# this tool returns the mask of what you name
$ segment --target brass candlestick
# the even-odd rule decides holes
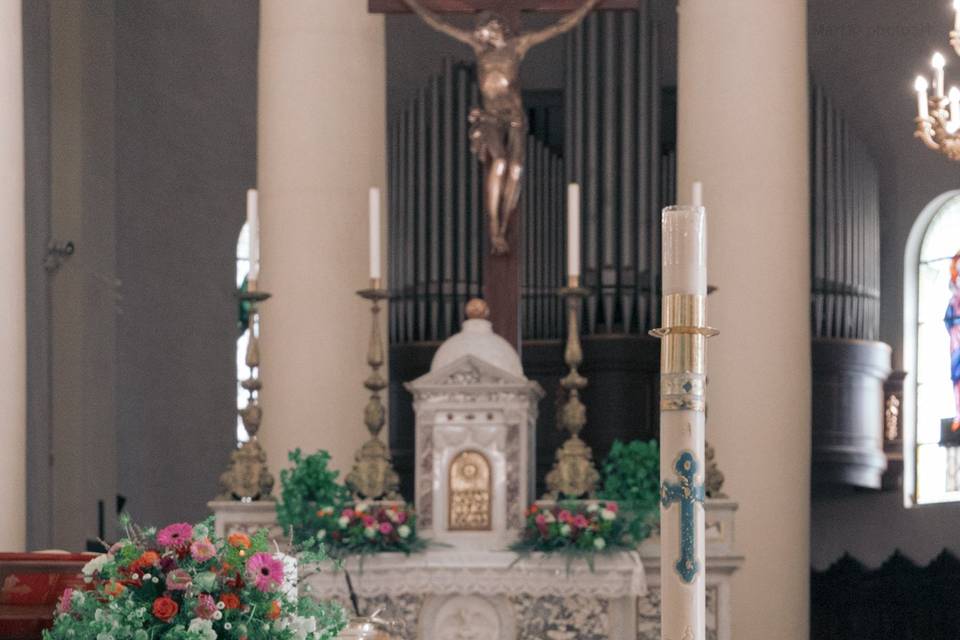
[[[578,320],[581,300],[589,294],[589,290],[579,286],[579,277],[571,276],[568,281],[568,286],[558,291],[566,300],[568,319],[568,334],[564,357],[570,372],[559,382],[569,396],[559,413],[558,427],[566,429],[570,436],[557,452],[554,466],[545,479],[548,491],[543,498],[550,499],[590,497],[594,495],[599,478],[599,474],[594,465],[590,448],[578,435],[586,423],[586,408],[578,395],[587,385],[587,379],[579,373],[578,369],[583,359]]]
[[[378,438],[386,422],[385,410],[379,394],[388,384],[379,371],[385,361],[379,321],[380,301],[387,299],[389,295],[379,279],[371,279],[371,288],[356,292],[360,297],[371,301],[372,323],[367,356],[367,362],[372,371],[363,384],[372,393],[364,411],[364,422],[371,436],[355,455],[355,464],[346,478],[347,485],[357,500],[400,500],[398,475],[392,466],[389,448]]]
[[[259,404],[259,395],[262,385],[259,375],[260,358],[259,349],[259,315],[258,304],[269,298],[269,293],[255,290],[255,285],[251,283],[250,290],[239,293],[240,300],[250,303],[249,322],[249,336],[245,359],[245,363],[249,370],[249,377],[240,383],[248,393],[247,405],[238,411],[249,439],[231,454],[231,462],[228,470],[221,475],[220,481],[223,492],[220,498],[245,501],[262,500],[273,500],[272,491],[274,480],[268,469],[266,462],[266,453],[258,442],[258,434],[262,419],[262,409]]]

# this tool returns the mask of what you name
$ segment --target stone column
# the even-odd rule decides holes
[[[22,551],[26,543],[26,327],[25,282],[23,66],[21,2],[10,1],[0,3],[0,129],[0,287],[4,292],[4,302],[0,307],[0,351],[5,363],[0,369],[0,387],[6,400],[0,425],[0,520],[0,551]]]
[[[260,287],[274,295],[262,307],[262,403],[264,414],[261,436],[273,473],[287,465],[287,451],[298,446],[310,453],[321,447],[331,452],[335,466],[345,471],[352,465],[352,454],[368,436],[362,419],[367,393],[361,384],[369,372],[365,362],[370,324],[369,305],[353,293],[368,286],[367,207],[369,186],[385,187],[385,62],[384,17],[367,14],[366,3],[355,0],[261,0],[258,115],[258,173],[262,238]]]
[[[709,279],[719,290],[708,298],[708,322],[722,332],[707,345],[709,381],[706,437],[716,448],[718,462],[727,478],[726,492],[741,503],[737,521],[738,548],[747,553],[747,562],[733,580],[733,636],[739,640],[808,639],[811,397],[807,56],[806,51],[806,2],[799,0],[681,0],[679,4],[678,155],[681,202],[688,202],[692,181],[703,180],[709,223]]]

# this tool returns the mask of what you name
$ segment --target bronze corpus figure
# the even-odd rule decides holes
[[[496,13],[486,12],[481,14],[473,32],[461,29],[442,20],[438,15],[424,7],[419,0],[405,0],[408,6],[430,26],[472,47],[476,55],[477,75],[483,108],[473,108],[469,114],[471,147],[485,167],[484,204],[489,222],[492,254],[508,253],[509,247],[505,238],[510,218],[519,201],[524,165],[527,124],[519,83],[519,65],[530,48],[575,27],[599,1],[585,0],[583,6],[567,14],[551,26],[538,31],[514,34],[505,19]]]

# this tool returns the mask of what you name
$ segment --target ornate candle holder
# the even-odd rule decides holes
[[[579,433],[586,424],[586,408],[578,395],[587,385],[587,379],[579,373],[578,368],[583,361],[582,347],[580,342],[578,317],[582,299],[589,294],[589,290],[579,286],[579,277],[570,276],[568,286],[558,291],[566,300],[568,319],[568,333],[564,356],[569,372],[559,383],[567,392],[567,399],[559,413],[559,427],[568,431],[570,436],[557,452],[554,466],[545,479],[547,491],[543,499],[556,500],[562,497],[571,498],[590,497],[594,495],[600,476],[594,465],[590,447],[579,437]]]
[[[262,385],[259,375],[260,358],[259,351],[259,315],[258,304],[269,298],[269,293],[255,290],[255,286],[251,286],[250,290],[239,293],[240,300],[250,304],[249,319],[249,337],[245,359],[245,363],[249,369],[249,377],[241,382],[241,386],[249,393],[246,406],[238,411],[249,439],[232,453],[230,467],[219,477],[223,492],[220,499],[237,500],[247,502],[257,500],[272,500],[273,477],[269,471],[266,462],[266,453],[258,442],[258,434],[262,419],[262,410],[259,404],[259,395]]]
[[[372,394],[364,410],[364,421],[371,437],[356,454],[354,466],[345,479],[347,485],[357,500],[402,500],[398,493],[399,477],[392,466],[389,448],[380,440],[379,435],[386,421],[385,410],[379,394],[388,384],[379,371],[384,361],[384,352],[379,323],[380,301],[387,299],[389,295],[379,279],[372,279],[370,288],[356,292],[360,297],[371,301],[372,323],[367,356],[367,362],[372,371],[363,384]]]

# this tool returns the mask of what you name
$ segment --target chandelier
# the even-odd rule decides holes
[[[952,160],[960,161],[960,88],[953,86],[948,90],[945,89],[945,80],[944,69],[946,65],[946,59],[939,51],[932,56],[931,63],[933,70],[932,84],[922,75],[917,76],[914,86],[917,93],[918,115],[915,121],[917,126],[916,137],[920,138],[927,147],[939,151]],[[950,33],[950,43],[960,57],[960,0],[954,0],[953,4],[955,15],[954,29]]]

